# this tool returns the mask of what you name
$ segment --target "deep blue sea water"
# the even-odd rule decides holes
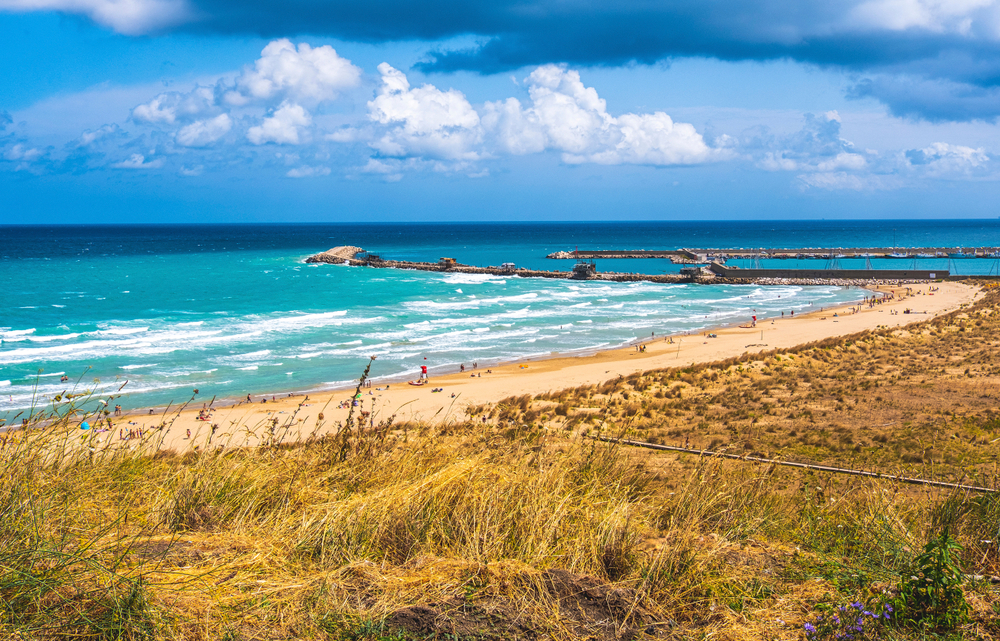
[[[372,372],[380,380],[413,375],[426,360],[432,371],[454,371],[460,363],[489,364],[521,358],[584,352],[621,345],[650,335],[690,331],[746,320],[754,311],[761,317],[857,299],[861,292],[833,287],[700,286],[510,278],[303,264],[304,257],[337,245],[357,245],[390,259],[433,260],[446,255],[475,266],[512,262],[525,267],[567,269],[570,263],[545,259],[549,252],[574,249],[650,249],[706,246],[732,248],[809,246],[922,245],[1000,246],[1000,221],[898,221],[661,222],[454,224],[209,225],[159,226],[0,226],[0,285],[4,294],[0,320],[0,418],[74,386],[108,392],[129,381],[119,402],[133,408],[185,401],[196,387],[203,398],[324,389],[346,385],[360,374],[370,355],[379,355]],[[661,273],[679,269],[665,260],[601,260],[598,270]],[[965,261],[962,268],[987,272],[991,261]]]

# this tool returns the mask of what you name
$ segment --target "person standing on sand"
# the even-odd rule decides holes
[[[422,380],[426,382],[428,379],[428,369],[426,365],[422,365],[421,368],[420,380]]]

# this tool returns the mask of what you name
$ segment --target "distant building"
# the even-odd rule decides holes
[[[587,279],[596,274],[596,265],[594,262],[582,261],[573,266],[572,273],[572,278],[577,279]]]
[[[454,258],[444,257],[440,257],[438,263],[440,267],[446,269],[456,266],[457,262]]]
[[[697,276],[701,273],[701,268],[696,266],[685,266],[680,269],[680,274],[684,277],[693,278]]]
[[[500,269],[503,271],[511,272],[517,270],[516,264],[511,262],[506,262],[501,264]]]

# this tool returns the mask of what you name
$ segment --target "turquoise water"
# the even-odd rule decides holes
[[[426,363],[432,373],[456,371],[460,363],[484,366],[515,359],[584,352],[619,346],[647,337],[746,321],[755,312],[759,319],[859,299],[861,291],[832,287],[703,286],[530,279],[303,264],[305,256],[341,244],[356,244],[391,258],[434,260],[447,255],[472,264],[498,264],[509,259],[526,266],[566,269],[570,264],[544,259],[545,253],[573,247],[660,247],[696,245],[669,226],[645,233],[640,244],[617,227],[589,229],[589,237],[576,226],[521,226],[341,226],[0,228],[8,240],[0,260],[6,301],[0,316],[0,418],[78,385],[104,394],[126,383],[120,403],[127,407],[159,406],[188,399],[196,387],[203,398],[309,391],[347,386],[359,376],[371,355],[379,356],[371,371],[378,381],[412,377]],[[664,261],[599,261],[598,269],[655,273],[677,269]]]

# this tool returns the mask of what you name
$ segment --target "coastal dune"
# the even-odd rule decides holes
[[[366,422],[394,417],[396,421],[419,421],[434,423],[466,420],[466,409],[515,396],[537,394],[585,385],[597,384],[638,372],[717,361],[742,355],[792,347],[823,339],[887,327],[901,328],[969,305],[982,295],[978,288],[961,283],[949,282],[927,285],[906,287],[884,287],[877,295],[895,297],[872,307],[861,305],[836,307],[798,316],[758,319],[756,326],[727,327],[688,335],[650,336],[643,344],[581,356],[559,356],[472,368],[472,363],[465,363],[466,371],[435,375],[432,365],[430,382],[418,388],[402,382],[371,381],[372,387],[363,389],[360,404],[355,410],[356,420],[363,411]],[[282,431],[287,442],[331,430],[347,418],[348,410],[339,406],[353,397],[353,388],[288,397],[266,394],[251,395],[252,401],[213,409],[208,420],[199,419],[200,402],[168,420],[169,427],[163,434],[163,447],[179,450],[207,446],[214,427],[213,445],[250,446],[273,427]],[[143,415],[141,411],[127,419],[147,430],[163,422],[164,417]]]

